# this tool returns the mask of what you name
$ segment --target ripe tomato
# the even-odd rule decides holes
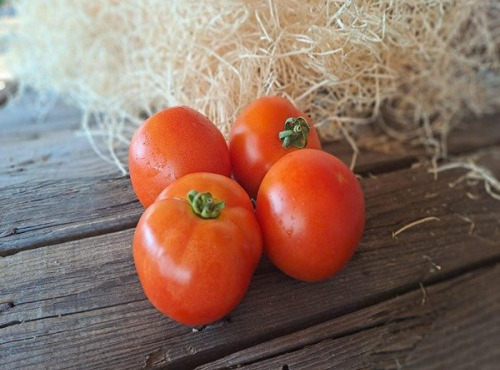
[[[248,195],[236,182],[222,175],[195,173],[176,180],[165,189],[160,196],[142,215],[135,232],[133,243],[133,255],[140,282],[147,297],[158,310],[184,325],[203,325],[217,320],[228,314],[243,298],[262,253],[262,240],[260,230]],[[185,189],[195,190],[189,192],[189,197]]]
[[[247,191],[251,197],[255,198],[263,177],[275,162],[286,154],[303,147],[314,149],[321,149],[321,145],[311,118],[299,110],[290,102],[284,98],[276,96],[270,96],[257,99],[247,106],[237,118],[231,130],[229,144],[231,161],[234,176]]]
[[[153,203],[160,192],[168,185],[176,179],[186,174],[196,172],[211,172],[221,174],[229,177],[231,173],[231,168],[228,148],[224,138],[215,125],[200,113],[190,108],[181,106],[167,109],[157,113],[146,120],[134,134],[129,147],[129,169],[132,186],[140,202],[146,207]]]
[[[363,194],[355,175],[337,158],[323,151],[306,149],[288,154],[278,161],[268,172],[262,182],[257,198],[256,213],[264,239],[264,251],[272,263],[285,273],[297,279],[305,281],[317,281],[326,279],[341,269],[351,257],[362,236],[365,218]]]

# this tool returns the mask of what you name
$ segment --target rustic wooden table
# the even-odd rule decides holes
[[[245,298],[228,319],[196,330],[176,324],[156,311],[144,297],[133,266],[131,243],[134,227],[143,210],[133,194],[128,177],[120,177],[115,168],[99,159],[91,150],[86,138],[79,132],[78,112],[60,102],[40,121],[31,100],[27,98],[0,109],[0,369],[21,368],[147,368],[154,367],[214,369],[240,367],[255,369],[383,368],[454,369],[499,369],[500,361],[500,203],[487,195],[482,184],[459,183],[450,187],[465,171],[459,169],[441,173],[436,181],[420,161],[422,153],[417,150],[401,155],[362,150],[357,168],[366,197],[367,225],[360,247],[343,272],[323,283],[307,284],[286,277],[263,258]],[[500,174],[500,115],[469,121],[450,136],[449,152],[455,156],[478,154],[478,160]],[[347,162],[351,156],[346,143],[326,144],[326,150],[337,154]],[[413,226],[395,237],[391,234],[405,225],[428,216],[440,219]]]

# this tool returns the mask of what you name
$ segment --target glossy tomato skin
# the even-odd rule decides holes
[[[220,177],[214,181],[228,183],[218,187],[235,187],[228,191],[213,192],[214,199],[228,199],[218,218],[212,219],[203,219],[195,214],[187,201],[178,196],[176,188],[181,189],[185,184],[176,185],[175,181],[169,186],[174,189],[165,193],[144,212],[135,231],[133,245],[133,255],[139,279],[146,295],[150,301],[160,312],[185,325],[204,325],[222,318],[235,308],[244,296],[262,252],[262,240],[259,227],[247,195],[239,200],[231,197],[244,190],[230,178],[211,174]],[[192,178],[193,186],[197,185],[196,174]],[[205,192],[206,188],[197,188],[201,192]],[[186,181],[182,178],[177,181]]]
[[[212,172],[231,177],[231,167],[228,147],[222,134],[212,122],[200,113],[188,107],[180,106],[166,109],[155,114],[146,120],[137,130],[133,136],[129,148],[129,169],[131,182],[135,193],[144,207],[150,206],[163,189],[176,179],[193,172]]]
[[[304,149],[286,155],[271,168],[264,178],[257,197],[256,214],[264,237],[264,252],[273,264],[290,276],[303,281],[319,281],[327,279],[340,270],[352,256],[362,236],[365,220],[364,201],[361,188],[354,174],[337,158],[323,151]]]
[[[279,134],[284,128],[285,121],[291,117],[304,117],[311,128],[306,148],[315,149],[321,149],[321,145],[312,120],[309,116],[297,109],[291,102],[284,98],[276,96],[267,96],[255,100],[242,111],[235,121],[231,130],[229,143],[231,162],[234,176],[237,180],[242,185],[252,198],[256,198],[259,186],[264,176],[274,163],[286,154],[300,149],[294,147],[284,148],[279,138]]]

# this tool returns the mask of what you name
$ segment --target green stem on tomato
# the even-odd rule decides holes
[[[304,148],[307,144],[308,139],[308,135],[310,131],[310,127],[305,118],[301,117],[289,117],[285,122],[284,130],[279,133],[279,138],[282,142],[282,146],[285,148],[289,148],[292,146],[299,148]]]
[[[195,190],[190,190],[187,195],[190,204],[194,213],[200,217],[204,219],[212,219],[217,218],[220,214],[221,210],[225,207],[225,202],[221,201],[217,203],[209,192],[200,193]]]

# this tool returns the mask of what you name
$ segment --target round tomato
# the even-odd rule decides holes
[[[173,181],[189,173],[198,172],[212,172],[231,177],[231,169],[229,153],[226,141],[215,125],[207,118],[198,112],[188,107],[181,106],[167,109],[157,113],[146,120],[134,134],[129,147],[129,169],[131,182],[135,193],[145,208],[153,203],[160,192]]]
[[[348,262],[359,242],[363,231],[365,218],[363,194],[356,177],[339,159],[323,151],[306,149],[288,154],[278,161],[268,172],[262,182],[257,198],[256,213],[264,239],[264,252],[272,263],[285,273],[297,279],[305,281],[318,281],[326,279],[336,273]]]
[[[321,145],[311,118],[299,110],[290,102],[284,98],[276,96],[270,96],[257,99],[244,109],[235,121],[230,133],[229,147],[232,167],[234,176],[247,191],[252,198],[256,197],[261,182],[264,176],[274,163],[286,154],[301,148],[321,149]]]
[[[241,186],[229,178],[215,174],[194,173],[176,180],[165,189],[160,196],[141,216],[134,235],[133,246],[133,255],[138,276],[146,296],[155,307],[164,314],[185,325],[204,325],[224,317],[241,301],[248,287],[262,252],[262,239],[259,227],[249,198]]]

